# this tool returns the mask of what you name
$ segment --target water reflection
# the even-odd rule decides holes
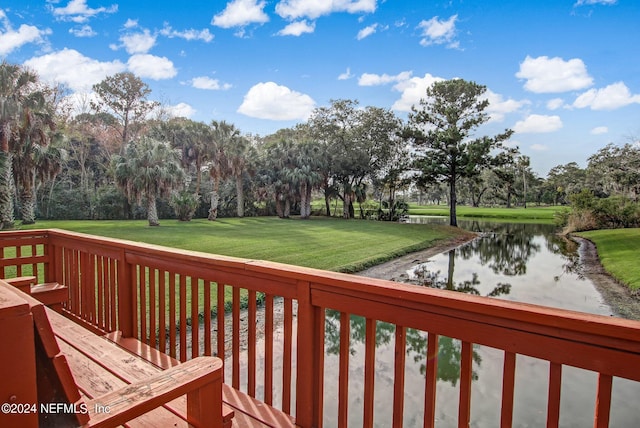
[[[437,372],[437,380],[448,382],[455,387],[460,377],[461,344],[459,340],[441,336],[438,341],[438,348],[437,357],[438,361]],[[419,365],[420,374],[424,375],[426,371],[427,356],[434,354],[428,350],[427,342],[427,334],[419,330],[407,329],[406,334],[406,354],[415,363]],[[328,355],[339,355],[340,349],[340,312],[333,310],[326,310],[325,317],[325,350]],[[352,356],[357,353],[357,348],[365,342],[366,334],[366,319],[360,316],[350,315],[350,347],[349,352]],[[376,327],[376,348],[390,344],[395,335],[395,325],[378,321]],[[474,362],[478,367],[483,360],[474,348],[473,355]],[[473,380],[478,380],[478,374],[474,368],[472,375]]]

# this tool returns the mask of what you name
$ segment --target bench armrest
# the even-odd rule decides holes
[[[145,380],[133,383],[121,389],[86,402],[90,420],[84,427],[111,427],[123,424],[166,403],[187,393],[187,415],[189,424],[198,427],[222,428],[222,361],[214,357],[199,357],[159,373]]]

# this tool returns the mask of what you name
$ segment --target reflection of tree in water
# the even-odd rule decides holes
[[[437,378],[442,381],[449,382],[455,387],[460,377],[461,344],[459,340],[441,336],[438,342],[438,363]],[[427,333],[413,329],[406,329],[406,352],[408,356],[413,358],[414,362],[420,363],[420,373],[424,374],[426,369],[427,355],[431,355],[427,348]],[[333,310],[327,309],[325,316],[325,349],[327,354],[339,355],[340,347],[340,312]],[[366,336],[366,319],[360,316],[350,315],[350,354],[355,354],[354,344],[364,343]],[[376,347],[389,344],[395,336],[395,325],[384,322],[378,321],[376,327]],[[481,357],[474,349],[472,358],[478,366],[481,362]],[[477,374],[474,370],[472,374],[473,381],[478,379]]]
[[[466,225],[473,231],[483,231],[483,237],[473,240],[468,244],[459,248],[461,255],[465,260],[477,255],[481,264],[490,267],[494,273],[510,276],[518,276],[526,274],[527,264],[531,257],[540,251],[540,245],[533,242],[534,237],[545,233],[545,229],[549,229],[547,225],[516,224],[506,223],[486,223],[475,221]]]
[[[564,262],[562,266],[563,270],[563,273],[573,274],[577,275],[581,280],[584,276],[580,262],[580,255],[578,251],[579,244],[566,236],[556,235],[548,236],[547,243],[547,249],[554,254],[558,255],[562,258]],[[560,279],[560,275],[553,278],[557,281]]]
[[[477,288],[480,284],[477,273],[473,273],[471,279],[459,282],[454,282],[454,277],[456,249],[453,249],[448,252],[448,272],[446,277],[441,276],[440,271],[429,271],[426,264],[421,265],[413,271],[414,277],[410,282],[418,285],[427,286],[433,288],[462,292],[466,294],[481,295]],[[507,283],[498,283],[491,292],[487,294],[487,297],[496,297],[505,294],[509,294],[511,289],[511,285]]]

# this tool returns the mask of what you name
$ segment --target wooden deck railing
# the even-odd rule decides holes
[[[502,350],[504,356],[500,418],[502,427],[512,426],[516,355],[530,356],[549,362],[546,425],[559,426],[562,366],[572,366],[598,373],[594,419],[594,427],[609,426],[613,377],[640,381],[640,322],[624,320],[423,288],[348,275],[267,262],[224,257],[56,230],[0,232],[0,245],[3,250],[0,277],[36,274],[39,282],[55,281],[69,285],[69,298],[64,307],[64,313],[98,332],[122,331],[124,337],[134,337],[183,361],[201,355],[216,355],[226,360],[227,381],[235,388],[295,416],[298,426],[321,427],[324,419],[325,353],[326,314],[339,314],[338,413],[333,425],[347,427],[350,396],[350,351],[353,339],[350,316],[364,316],[364,367],[362,395],[362,426],[374,426],[375,393],[376,333],[381,321],[393,325],[395,354],[392,391],[385,391],[394,426],[402,426],[404,417],[406,348],[409,329],[422,331],[427,340],[423,418],[425,427],[435,426],[436,406],[437,348],[442,336],[461,340],[460,382],[457,420],[460,427],[470,426],[474,343]],[[277,341],[274,327],[275,301],[282,307],[282,341]],[[264,304],[263,339],[258,339],[258,301]],[[247,349],[241,359],[241,347]]]

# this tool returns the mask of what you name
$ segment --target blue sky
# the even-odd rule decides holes
[[[328,105],[331,99],[347,98],[359,100],[360,104],[393,109],[402,119],[424,94],[425,88],[436,80],[459,77],[487,85],[491,119],[480,131],[489,134],[511,128],[516,131],[510,142],[531,158],[533,169],[544,177],[552,166],[576,161],[584,168],[587,158],[608,143],[624,144],[640,138],[640,2],[635,0],[444,1],[376,0],[319,0],[145,1],[92,0],[0,1],[0,58],[35,69],[45,81],[65,83],[73,94],[68,102],[79,112],[91,97],[91,86],[109,75],[128,70],[141,77],[152,88],[151,98],[162,102],[173,114],[209,123],[212,119],[232,121],[242,132],[264,135],[305,120],[313,108]]]

